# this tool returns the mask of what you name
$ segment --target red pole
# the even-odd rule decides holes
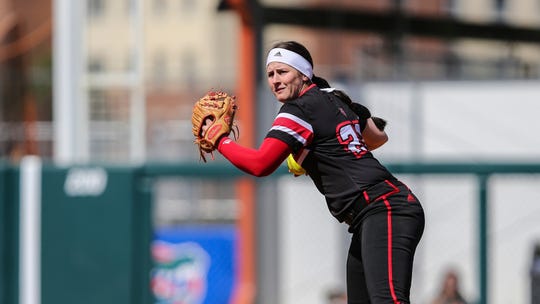
[[[241,129],[239,143],[244,146],[255,147],[255,120],[256,76],[253,64],[255,56],[255,36],[253,27],[250,21],[249,11],[245,0],[229,0],[229,4],[237,11],[242,20],[240,30],[240,45],[238,55],[238,74],[236,94],[239,108],[237,116]],[[239,234],[237,264],[238,280],[231,303],[236,304],[254,304],[256,292],[256,273],[255,244],[254,240],[255,230],[254,226],[256,197],[254,180],[250,178],[243,178],[236,183],[237,197],[239,201],[239,216],[237,223]]]

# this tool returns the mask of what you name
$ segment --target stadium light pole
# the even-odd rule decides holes
[[[53,125],[54,143],[53,158],[56,163],[63,164],[68,164],[78,161],[82,161],[88,159],[88,137],[87,122],[81,85],[82,81],[82,47],[81,38],[84,7],[80,1],[64,0],[54,0],[53,5]]]
[[[131,87],[132,92],[131,96],[130,119],[131,126],[130,139],[130,157],[132,161],[138,163],[143,162],[146,158],[146,101],[144,85],[144,5],[143,0],[135,0],[133,9],[132,24],[130,33],[134,45],[132,54],[134,63],[133,80]]]

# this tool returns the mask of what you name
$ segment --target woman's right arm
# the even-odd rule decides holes
[[[258,177],[269,175],[279,167],[291,152],[289,146],[283,141],[273,138],[265,138],[261,145],[258,149],[247,148],[240,145],[229,138],[225,137],[220,140],[218,147],[218,151],[235,166],[245,172]]]
[[[367,146],[370,151],[377,149],[388,141],[388,136],[385,131],[378,128],[371,117],[367,119],[366,126],[362,132],[362,136]]]

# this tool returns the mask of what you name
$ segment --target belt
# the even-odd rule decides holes
[[[379,200],[400,192],[399,186],[403,186],[404,184],[397,180],[385,180],[374,185],[363,191],[359,201],[353,203],[345,212],[343,219],[344,222],[350,226],[351,226],[356,218],[365,207],[371,203]]]

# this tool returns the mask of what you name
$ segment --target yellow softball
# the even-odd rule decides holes
[[[306,174],[306,172],[304,168],[296,162],[292,154],[290,154],[287,159],[287,164],[289,171],[290,172],[294,174],[295,176],[299,176],[305,174]]]

